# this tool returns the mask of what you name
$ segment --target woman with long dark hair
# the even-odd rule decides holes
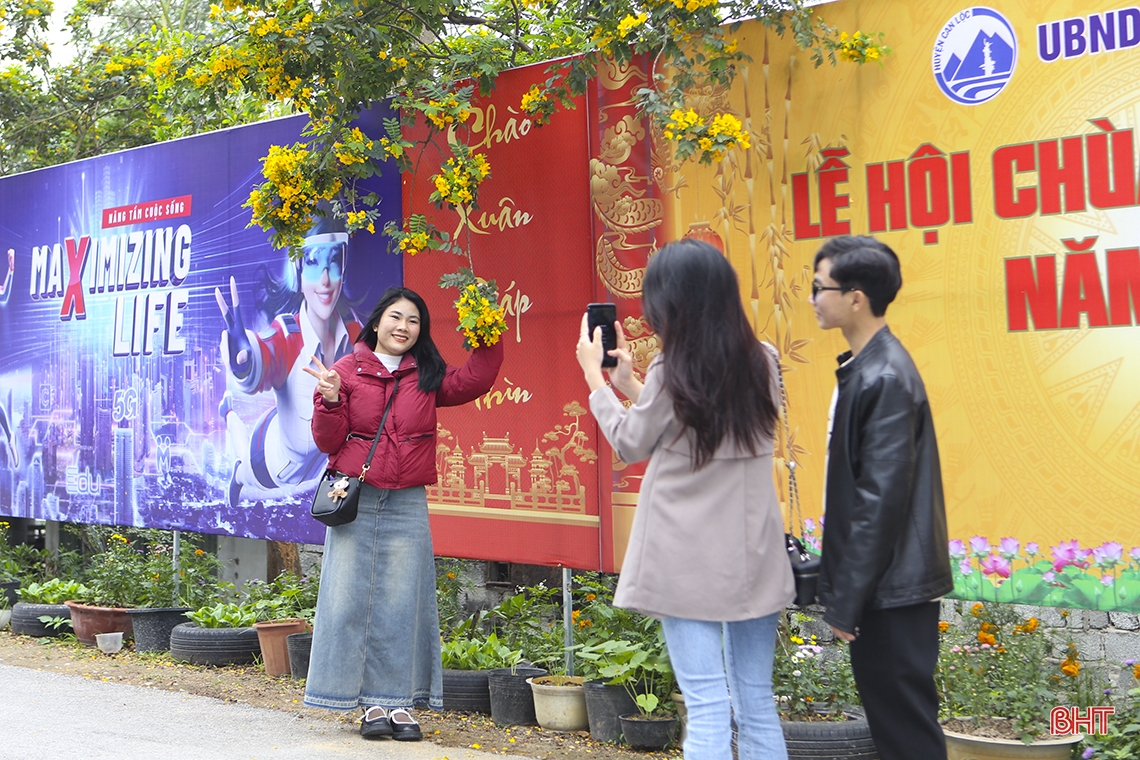
[[[329,468],[358,478],[391,398],[393,402],[361,490],[356,520],[327,530],[305,705],[342,710],[365,708],[361,731],[366,738],[392,737],[398,740],[419,740],[423,733],[409,710],[414,707],[442,708],[442,675],[434,564],[425,488],[436,482],[436,407],[465,404],[490,390],[503,360],[502,344],[476,348],[462,368],[447,367],[432,339],[430,314],[421,296],[406,288],[389,288],[381,297],[355,343],[353,352],[328,368],[314,358],[316,369],[305,370],[317,379],[312,428],[317,447],[329,455]]]
[[[772,694],[772,670],[778,614],[793,600],[793,584],[773,476],[773,437],[778,414],[778,365],[774,351],[757,341],[745,314],[735,272],[722,254],[704,242],[684,240],[666,245],[651,259],[643,282],[642,311],[663,348],[650,364],[643,384],[634,375],[626,340],[617,322],[617,366],[608,370],[612,385],[634,403],[627,409],[607,384],[601,365],[604,350],[599,329],[590,337],[585,318],[576,353],[591,391],[590,407],[604,435],[624,463],[648,460],[614,603],[662,619],[669,653],[688,711],[687,760],[724,760],[731,757],[731,721],[736,719],[740,760],[785,760],[786,751]]]

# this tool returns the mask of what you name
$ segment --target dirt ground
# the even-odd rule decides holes
[[[194,666],[177,663],[165,653],[135,653],[128,648],[115,655],[104,655],[93,647],[54,639],[38,639],[0,631],[0,663],[138,686],[198,695],[344,723],[358,723],[360,712],[344,713],[308,708],[302,705],[303,683],[287,676],[271,677],[255,666]],[[554,760],[589,757],[593,760],[643,760],[663,758],[681,758],[680,749],[657,752],[639,752],[623,746],[592,741],[587,732],[565,733],[545,731],[538,727],[498,727],[486,716],[468,713],[444,712],[420,712],[418,716],[427,739],[443,747],[469,748]]]

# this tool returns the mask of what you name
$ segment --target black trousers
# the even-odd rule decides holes
[[[906,607],[882,610],[865,610],[857,637],[850,645],[851,664],[874,742],[881,760],[946,760],[947,754],[944,735],[938,720],[938,695],[933,676],[939,653],[939,602],[929,602]]]

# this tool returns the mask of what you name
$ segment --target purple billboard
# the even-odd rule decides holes
[[[155,145],[0,179],[0,516],[152,527],[277,540],[321,542],[325,528],[308,516],[308,500],[326,460],[314,446],[310,429],[313,379],[301,371],[315,355],[328,365],[347,352],[383,288],[402,283],[401,258],[389,254],[383,236],[359,232],[350,237],[333,220],[316,218],[297,261],[269,245],[269,234],[248,226],[251,212],[241,206],[260,179],[260,160],[270,145],[296,141],[306,119],[292,117]],[[366,188],[382,196],[380,226],[400,215],[400,176],[394,164]],[[367,134],[382,135],[381,119],[391,114],[377,107],[363,116],[359,125]]]

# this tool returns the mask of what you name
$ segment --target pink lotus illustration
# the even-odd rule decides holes
[[[1070,541],[1063,541],[1057,546],[1051,548],[1053,556],[1053,564],[1054,570],[1059,572],[1065,567],[1070,565],[1082,567],[1087,567],[1087,562],[1084,561],[1090,552],[1080,549],[1078,540],[1072,540]]]
[[[990,553],[991,547],[987,538],[980,536],[973,536],[970,540],[970,551],[976,556],[981,557]]]
[[[991,554],[981,560],[981,566],[984,573],[991,576],[999,576],[1004,579],[1010,577],[1011,573],[1011,567],[1009,561],[1004,557],[997,554]]]
[[[1118,542],[1107,542],[1092,550],[1093,563],[1102,568],[1110,568],[1122,561],[1123,555],[1123,546]]]
[[[1012,559],[1018,556],[1020,545],[1018,539],[1011,537],[1003,537],[1000,541],[1000,545],[999,550],[1002,556],[1008,559]]]

